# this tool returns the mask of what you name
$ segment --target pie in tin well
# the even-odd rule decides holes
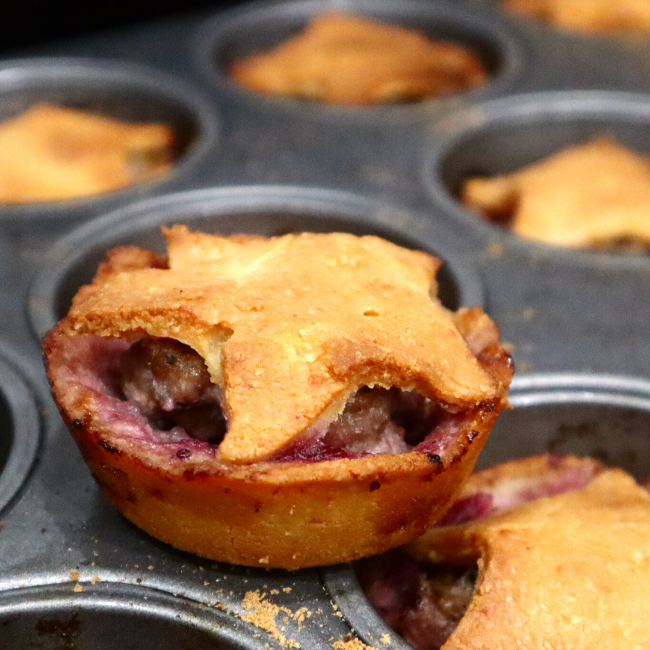
[[[20,115],[0,123],[0,203],[10,204],[65,200],[89,196],[116,190],[155,179],[168,173],[172,167],[174,152],[174,133],[170,126],[160,123],[127,123],[102,115],[79,109],[43,104],[36,104]]]
[[[568,30],[585,33],[608,34],[647,34],[650,30],[650,4],[645,0],[581,0],[505,0],[503,6],[508,11],[538,19]]]
[[[513,648],[541,649],[642,648],[647,646],[647,619],[650,608],[650,494],[623,470],[607,468],[591,458],[560,457],[547,454],[508,462],[473,474],[444,518],[418,539],[397,550],[361,561],[358,571],[361,585],[380,615],[417,650],[487,650]]]
[[[625,147],[610,137],[600,137],[591,141],[570,146],[515,172],[488,178],[476,177],[467,179],[462,190],[461,198],[466,205],[488,219],[510,228],[519,236],[559,246],[590,249],[616,248],[629,252],[647,252],[650,248],[650,220],[647,215],[650,202],[650,159]]]
[[[261,93],[334,104],[365,105],[420,101],[466,91],[486,83],[488,74],[478,54],[458,43],[433,39],[412,29],[346,13],[325,12],[315,16],[305,29],[269,51],[250,55],[231,63],[227,71],[237,84]]]
[[[91,285],[81,287],[68,314],[43,342],[54,397],[95,478],[119,511],[150,534],[175,546],[212,559],[254,566],[297,568],[346,561],[383,551],[413,539],[444,513],[471,470],[499,412],[505,407],[513,367],[493,322],[477,307],[450,312],[435,299],[438,260],[425,253],[405,249],[379,238],[343,234],[292,234],[270,238],[242,235],[227,237],[190,232],[184,225],[164,230],[168,243],[167,257],[130,246],[110,250]]]

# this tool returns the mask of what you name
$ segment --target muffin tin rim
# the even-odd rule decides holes
[[[559,399],[563,401],[584,401],[590,403],[612,403],[608,398],[619,399],[644,404],[646,409],[650,410],[650,380],[643,378],[611,373],[571,372],[540,372],[515,374],[511,383],[509,398],[522,407],[540,403],[550,403]],[[567,398],[561,397],[563,392]]]
[[[263,650],[265,644],[254,634],[246,631],[247,624],[218,609],[189,598],[163,591],[155,587],[108,581],[90,584],[79,581],[85,587],[83,592],[73,592],[73,582],[43,584],[0,590],[0,618],[7,614],[19,615],[39,610],[39,605],[48,607],[52,614],[67,607],[73,611],[83,610],[124,614],[137,616],[143,614],[191,628],[240,650]]]
[[[0,472],[0,513],[6,510],[14,500],[25,484],[36,460],[37,453],[43,438],[43,423],[40,407],[42,397],[28,374],[20,371],[20,366],[6,343],[3,339],[0,343],[0,390],[10,412],[13,428],[12,445],[3,468]]]
[[[383,201],[344,191],[302,186],[268,185],[243,185],[199,189],[162,195],[131,204],[82,225],[66,234],[56,242],[30,282],[27,308],[32,331],[40,339],[56,322],[50,309],[57,285],[66,270],[90,248],[104,237],[126,232],[135,225],[159,225],[173,217],[172,213],[186,205],[190,208],[204,204],[209,208],[214,203],[218,209],[216,219],[242,208],[261,209],[295,205],[295,210],[321,209],[354,224],[365,223],[378,229],[407,238],[440,255],[457,284],[460,305],[484,304],[484,288],[474,268],[451,251],[436,245],[429,236],[426,220],[417,213],[410,210],[406,212],[415,219],[409,223],[409,231],[403,226],[386,223],[381,215],[404,210],[396,205],[388,205]],[[208,211],[205,215],[215,214]]]
[[[137,199],[137,195],[145,191],[158,191],[166,187],[172,188],[187,176],[221,143],[221,120],[219,108],[199,86],[172,73],[150,66],[117,59],[95,59],[85,56],[43,57],[6,59],[0,63],[0,99],[5,92],[14,92],[46,80],[50,88],[61,84],[90,84],[103,81],[129,90],[153,93],[176,104],[195,121],[198,129],[196,141],[191,143],[186,153],[173,165],[168,173],[158,178],[119,189],[87,196],[61,200],[31,202],[12,204],[0,204],[0,224],[35,220],[56,220],[88,210],[100,213]]]
[[[648,255],[629,254],[612,251],[592,251],[559,246],[522,237],[473,213],[448,191],[442,179],[442,169],[445,157],[458,145],[469,141],[489,128],[549,121],[566,123],[609,118],[615,123],[634,123],[635,119],[644,119],[650,124],[650,95],[636,92],[609,90],[544,90],[506,95],[483,102],[478,102],[440,121],[435,134],[437,141],[426,147],[421,166],[421,177],[430,205],[441,210],[455,221],[484,239],[487,244],[499,243],[511,251],[583,266],[606,266],[614,268],[648,268]]]
[[[400,122],[427,121],[439,114],[456,109],[459,102],[468,104],[481,99],[500,95],[523,75],[531,57],[518,27],[499,14],[474,3],[459,6],[452,2],[428,3],[418,0],[402,0],[399,4],[399,12],[408,7],[411,12],[428,11],[434,21],[437,17],[447,23],[454,23],[490,43],[501,58],[501,69],[482,86],[463,92],[418,102],[381,105],[353,106],[313,102],[288,97],[269,95],[241,87],[230,79],[214,62],[215,52],[225,32],[250,18],[283,9],[291,15],[293,11],[308,17],[325,10],[351,12],[366,15],[376,8],[383,8],[390,12],[395,5],[388,0],[349,0],[344,3],[331,0],[324,4],[316,0],[254,0],[232,9],[220,12],[203,22],[198,29],[195,59],[202,74],[215,88],[230,98],[253,108],[296,118],[343,121],[353,123],[383,124],[396,121]]]

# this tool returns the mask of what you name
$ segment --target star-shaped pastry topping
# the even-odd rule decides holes
[[[650,203],[650,160],[627,149],[610,138],[599,138],[591,142],[570,147],[513,174],[486,179],[476,178],[468,180],[463,191],[463,199],[466,204],[489,216],[513,215],[512,230],[521,236],[569,247],[586,247],[635,240],[650,243],[650,221],[648,210]]]
[[[420,559],[465,564],[470,560],[479,561],[479,574],[473,599],[456,629],[444,645],[444,650],[525,648],[531,650],[554,648],[647,648],[647,620],[650,603],[650,495],[622,470],[606,470],[584,488],[556,496],[538,499],[469,523],[432,529],[423,537],[409,545],[410,552]]]
[[[221,459],[232,463],[253,463],[269,457],[292,441],[319,417],[336,417],[354,391],[365,385],[417,390],[457,411],[497,398],[498,390],[493,379],[483,370],[456,329],[447,311],[430,295],[439,261],[424,253],[407,250],[375,237],[357,237],[346,234],[293,234],[268,239],[249,236],[226,237],[193,233],[181,225],[166,230],[169,268],[137,268],[133,248],[115,251],[112,256],[125,258],[122,267],[114,261],[113,268],[100,270],[93,284],[82,288],[75,299],[66,324],[67,333],[136,338],[146,335],[175,339],[195,349],[204,359],[213,381],[220,385],[229,430],[220,446]]]

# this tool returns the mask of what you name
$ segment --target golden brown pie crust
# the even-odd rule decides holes
[[[269,239],[247,236],[222,237],[189,232],[184,226],[168,229],[168,269],[156,255],[130,247],[112,251],[91,285],[81,288],[67,317],[45,338],[44,347],[54,396],[93,474],[115,505],[131,520],[158,538],[199,555],[235,563],[290,568],[346,561],[391,548],[420,534],[446,509],[470,471],[505,400],[512,371],[509,355],[498,341],[498,330],[478,307],[451,314],[429,297],[438,261],[423,253],[407,250],[375,237],[356,237],[342,233],[289,235]],[[171,338],[193,348],[204,359],[213,381],[220,384],[229,428],[217,451],[199,452],[182,461],[172,460],[164,445],[145,445],[119,432],[102,413],[96,396],[66,379],[67,369],[76,362],[69,341],[87,335],[136,339],[144,335]],[[415,390],[467,416],[455,441],[441,457],[419,452],[307,463],[275,462],[271,459],[320,417],[334,418],[357,388],[369,385]]]
[[[231,64],[229,74],[239,84],[261,93],[341,104],[359,105],[420,100],[464,91],[485,83],[486,73],[478,57],[467,48],[450,42],[435,41],[416,31],[349,14],[327,12],[316,16],[305,30],[271,51],[246,57]]]
[[[16,117],[0,124],[0,203],[18,203],[61,200],[107,192],[150,180],[170,171],[174,137],[171,128],[162,124],[128,124],[103,116],[75,109],[38,104]]]
[[[650,4],[644,0],[561,0],[505,0],[504,5],[505,10],[539,19],[572,31],[590,33],[633,32],[647,33],[650,29]]]
[[[589,142],[569,147],[512,174],[488,178],[471,178],[466,181],[462,193],[463,202],[486,217],[498,220],[511,219],[511,227],[514,232],[524,237],[561,246],[576,248],[601,247],[623,243],[637,242],[650,248],[650,220],[647,215],[650,202],[650,162],[647,157],[637,154],[609,138],[602,137]]]
[[[447,650],[526,648],[530,650],[553,648],[589,649],[596,648],[643,648],[647,646],[647,616],[650,599],[650,495],[623,471],[618,469],[604,469],[584,488],[556,496],[537,499],[468,523],[430,529],[423,537],[408,545],[408,552],[419,559],[440,562],[459,563],[478,562],[479,572],[473,599],[462,619],[443,647]],[[543,457],[512,462],[492,471],[487,469],[463,494],[489,489],[507,475],[539,470],[538,464],[547,462]]]

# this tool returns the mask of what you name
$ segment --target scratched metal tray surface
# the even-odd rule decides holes
[[[160,225],[182,222],[202,231],[276,234],[301,230],[370,233],[434,253],[446,263],[439,284],[446,306],[481,304],[498,323],[518,367],[512,391],[513,410],[502,414],[478,463],[483,466],[546,450],[594,455],[643,479],[650,475],[650,262],[649,256],[568,251],[523,240],[469,214],[454,197],[466,174],[510,171],[564,146],[606,132],[641,152],[650,152],[650,44],[579,36],[503,15],[495,2],[412,0],[295,1],[242,4],[231,10],[186,17],[28,51],[0,63],[0,120],[12,116],[38,100],[84,107],[125,119],[167,121],[178,135],[177,164],[170,175],[155,182],[87,199],[0,208],[0,650],[38,649],[219,648],[343,647],[357,639],[376,648],[406,645],[379,620],[360,590],[351,565],[287,572],[245,568],[211,562],[177,551],[145,535],[113,510],[94,483],[51,401],[40,358],[39,338],[64,314],[76,289],[90,278],[107,248],[129,242],[161,250]],[[361,13],[469,44],[481,54],[493,78],[486,86],[458,96],[416,104],[362,108],[326,106],[259,95],[236,87],[224,73],[229,60],[283,40],[324,7]]]

